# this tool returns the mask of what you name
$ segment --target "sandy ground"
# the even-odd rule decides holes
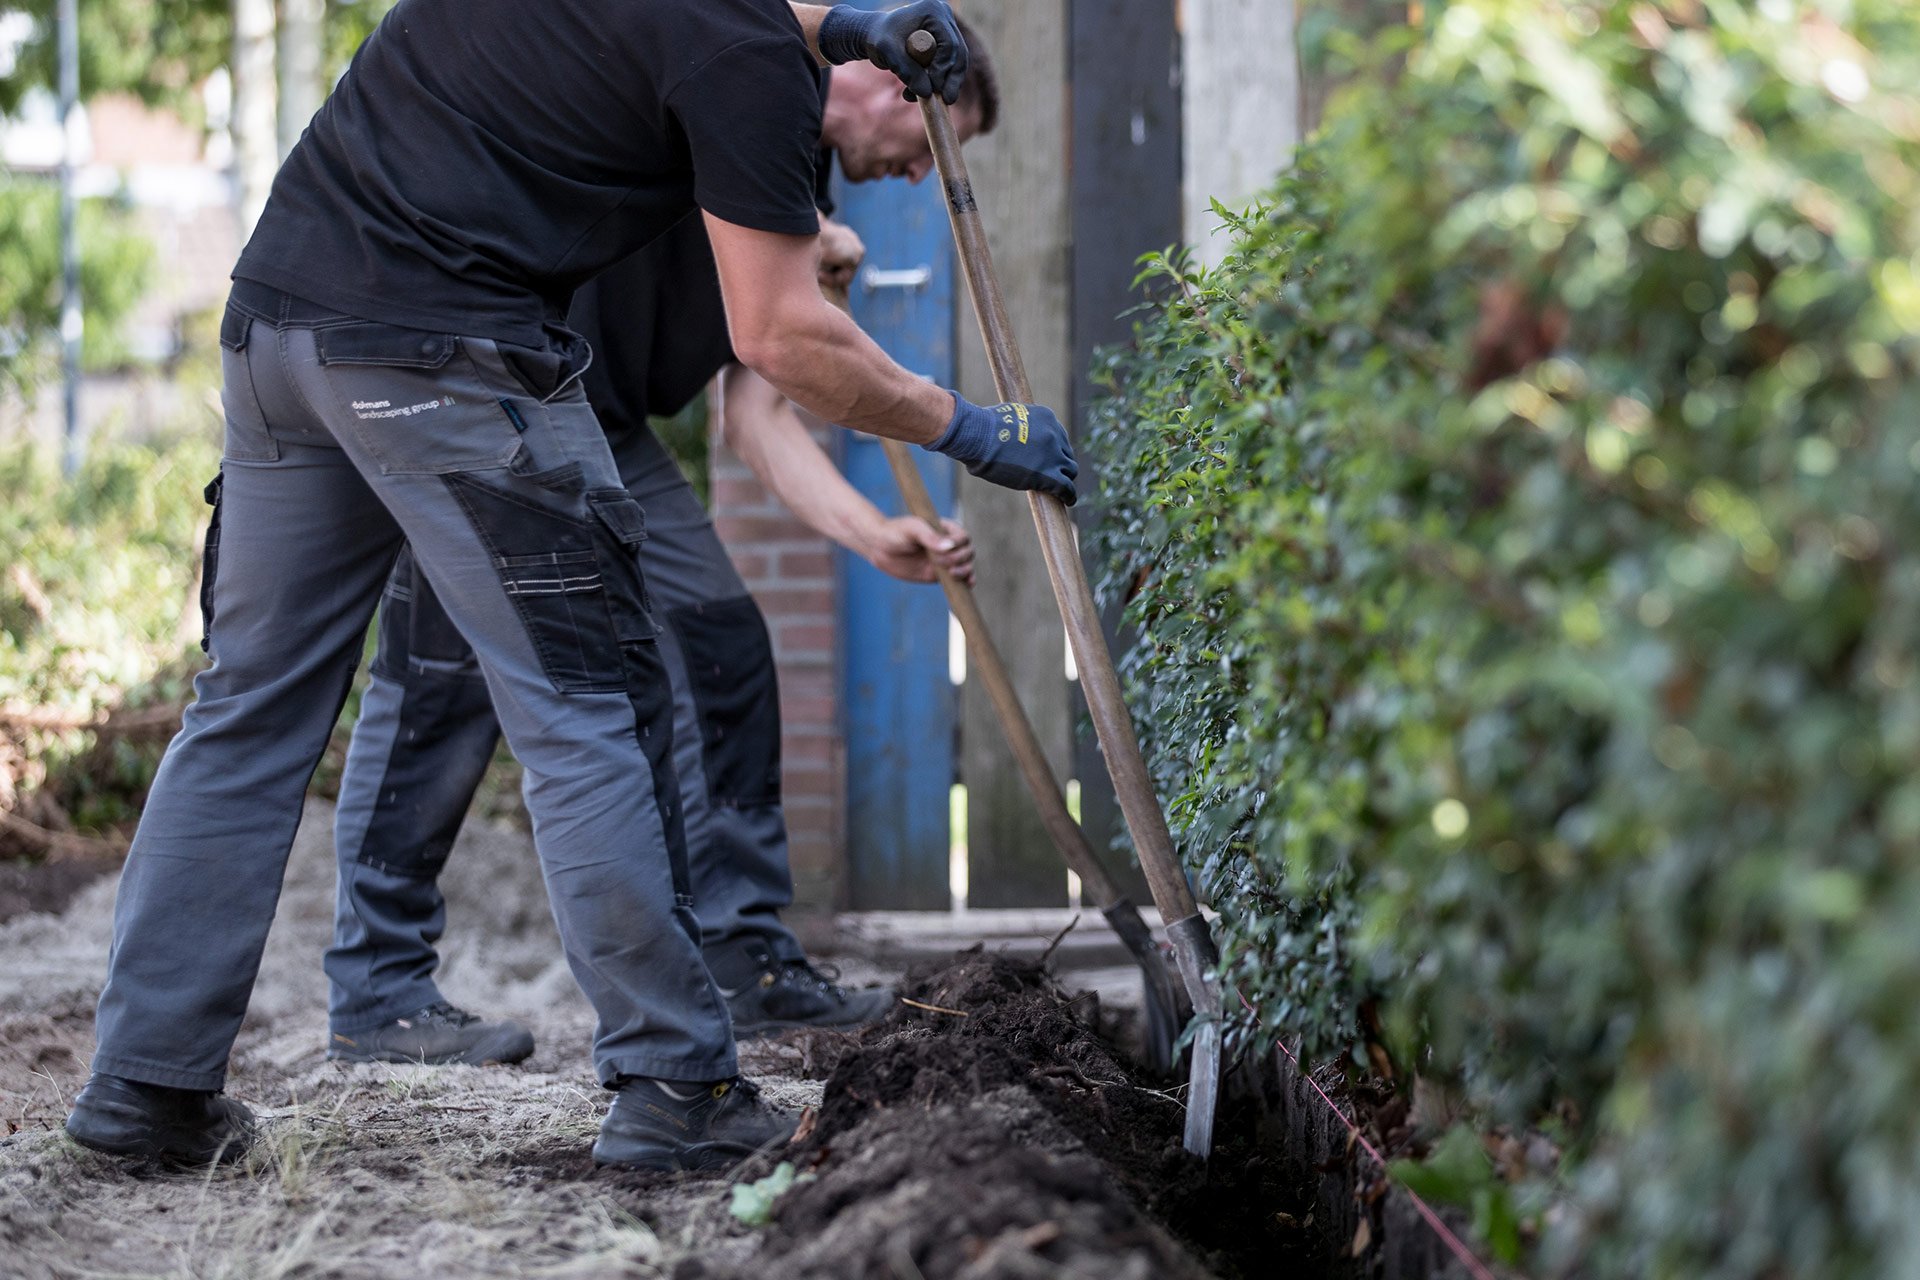
[[[449,865],[443,990],[464,1007],[531,1025],[540,1049],[523,1068],[352,1066],[326,1062],[322,952],[329,936],[333,882],[329,806],[315,802],[301,830],[250,1011],[235,1051],[229,1093],[253,1105],[267,1123],[266,1138],[244,1167],[207,1176],[134,1169],[75,1147],[59,1132],[68,1100],[83,1082],[92,1045],[91,1009],[104,975],[115,882],[109,878],[86,889],[62,915],[28,915],[0,925],[0,1149],[0,1277],[427,1277],[672,1275],[689,1258],[711,1267],[745,1264],[758,1238],[729,1215],[730,1187],[721,1179],[595,1178],[584,1158],[608,1096],[594,1083],[587,1054],[594,1019],[563,965],[528,837],[507,827],[470,829]],[[806,1041],[751,1049],[746,1066],[776,1102],[795,1106],[819,1101],[821,1069]],[[850,970],[854,985],[889,975]]]
[[[138,1167],[78,1149],[61,1131],[68,1100],[84,1081],[110,929],[114,880],[87,887],[60,915],[27,914],[0,925],[0,1272],[0,1279],[374,1280],[389,1277],[663,1277],[673,1280],[1184,1280],[1326,1275],[1300,1227],[1312,1210],[1262,1146],[1251,1111],[1223,1112],[1214,1159],[1204,1166],[1180,1149],[1183,1082],[1154,1079],[1119,1049],[1121,1025],[1096,991],[1064,988],[1032,960],[977,948],[900,975],[848,966],[847,982],[894,981],[913,999],[861,1034],[805,1033],[743,1047],[743,1064],[777,1104],[814,1109],[785,1153],[802,1177],[759,1228],[734,1218],[730,1178],[595,1170],[587,1153],[607,1100],[588,1067],[593,1018],[562,963],[529,839],[515,829],[472,824],[450,864],[442,989],[464,1007],[530,1024],[540,1049],[522,1068],[351,1066],[326,1062],[322,953],[329,937],[333,880],[329,806],[313,803],[299,837],[250,1012],[235,1050],[229,1091],[263,1116],[265,1136],[241,1167],[195,1174]],[[738,1179],[769,1175],[775,1159],[760,1156]]]

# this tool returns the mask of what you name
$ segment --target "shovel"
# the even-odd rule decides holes
[[[1079,553],[1073,524],[1065,505],[1050,495],[1028,492],[1030,506],[1101,749],[1151,892],[1164,920],[1182,979],[1196,1015],[1191,1037],[1191,1072],[1184,1141],[1187,1150],[1203,1158],[1210,1154],[1221,1073],[1221,1002],[1213,972],[1219,954],[1178,860],[1136,738]],[[1014,337],[960,147],[946,104],[937,97],[922,99],[923,118],[946,198],[957,245],[998,394],[1006,402],[1031,402],[1032,393]],[[909,51],[923,65],[930,64],[937,42],[924,30],[909,37]]]
[[[1065,864],[1080,878],[1083,887],[1142,971],[1146,1020],[1145,1045],[1154,1067],[1169,1071],[1176,1060],[1175,1045],[1190,1013],[1138,909],[1095,853],[1082,830],[1070,814],[1062,792],[970,588],[940,568],[938,575],[949,605],[966,638],[972,671],[982,682],[1046,830]],[[883,437],[882,446],[908,510],[942,532],[938,511],[904,443]]]
[[[936,564],[936,572],[950,608],[966,638],[971,669],[981,681],[1048,835],[1068,868],[1081,879],[1083,892],[1093,901],[1142,971],[1145,1019],[1144,1047],[1155,1069],[1170,1071],[1177,1060],[1176,1043],[1192,1013],[1137,907],[1098,856],[1073,817],[971,588]],[[945,533],[937,508],[905,443],[884,437],[879,440],[907,510],[938,533]],[[844,311],[851,311],[845,291],[830,287],[825,290],[829,300]]]

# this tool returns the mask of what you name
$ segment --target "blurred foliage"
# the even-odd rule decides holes
[[[62,284],[59,230],[59,191],[52,182],[0,177],[0,389],[24,392],[57,375]],[[132,213],[114,200],[90,199],[79,203],[80,281],[84,311],[83,364],[89,370],[113,369],[127,359],[119,327],[145,290],[153,270],[153,247],[134,227]]]
[[[1137,716],[1187,857],[1223,918],[1226,977],[1249,1005],[1235,1035],[1395,1065],[1460,1091],[1481,1128],[1514,1123],[1554,1136],[1561,1168],[1506,1171],[1532,1209],[1507,1223],[1456,1139],[1434,1149],[1491,1234],[1485,1247],[1545,1274],[1675,1277],[1887,1277],[1920,1274],[1920,718],[1920,15],[1906,0],[1678,0],[1598,7],[1559,0],[1452,0],[1426,27],[1332,45],[1361,72],[1216,271],[1162,258],[1149,269],[1177,292],[1102,369],[1114,395],[1096,410],[1106,594],[1125,599],[1143,640],[1126,661]]]
[[[708,396],[703,391],[676,414],[669,417],[653,416],[647,421],[669,455],[677,463],[704,504],[709,498],[710,445]]]
[[[231,0],[79,0],[82,99],[108,94],[128,93],[153,106],[168,108],[193,124],[205,123],[198,92],[209,73],[228,65],[232,54]],[[0,6],[0,12],[24,13],[34,20],[34,31],[22,46],[13,73],[0,79],[0,114],[16,113],[24,96],[34,89],[52,89],[56,83],[57,42],[54,27],[56,0],[15,0]],[[333,77],[343,70],[360,43],[392,6],[393,0],[329,0],[326,10],[326,66]]]
[[[100,734],[81,726],[103,715],[183,706],[191,700],[191,679],[204,666],[195,586],[208,513],[202,489],[219,468],[219,449],[211,432],[195,429],[138,444],[96,442],[76,476],[62,480],[57,450],[20,442],[0,446],[0,489],[10,497],[0,512],[0,716],[0,808],[57,813],[83,834],[130,833],[171,730]],[[336,797],[350,732],[358,714],[374,640],[370,629],[369,646],[313,783],[317,795]],[[503,749],[476,799],[475,812],[484,819],[525,822],[518,765]],[[56,719],[62,727],[21,733],[9,713]]]
[[[218,449],[204,432],[139,445],[98,443],[74,477],[61,477],[57,450],[20,442],[0,446],[0,490],[8,495],[0,520],[0,709],[48,715],[79,725],[110,711],[153,704],[184,705],[188,680],[199,665],[197,615],[192,606],[197,543],[207,512],[200,489],[218,466]],[[18,756],[6,752],[14,772],[2,781],[8,795],[31,795],[42,789],[82,831],[100,831],[131,821],[153,773],[164,737],[108,742],[99,750],[92,734],[69,728],[27,735]]]
[[[768,1175],[752,1183],[737,1183],[733,1186],[729,1211],[732,1217],[749,1227],[763,1228],[771,1225],[774,1207],[781,1196],[795,1186],[814,1180],[814,1174],[796,1174],[796,1167],[790,1162],[783,1161]]]
[[[198,126],[205,124],[200,90],[208,76],[231,60],[231,0],[80,0],[81,98],[125,93]],[[57,187],[40,179],[0,176],[0,387],[29,396],[57,374],[61,280]],[[132,212],[117,200],[82,201],[79,232],[85,324],[83,360],[89,371],[115,369],[127,358],[119,324],[138,302],[152,277],[152,249],[134,228]],[[0,79],[0,116],[16,113],[28,92],[51,90],[56,82],[55,0],[0,4],[0,13],[26,14],[34,24],[8,75]],[[330,0],[327,9],[327,66],[336,75],[393,0]]]
[[[393,6],[396,0],[329,0],[327,9],[326,50],[327,64],[334,79],[343,72],[360,45]]]
[[[81,97],[129,93],[150,105],[169,108],[196,123],[203,117],[196,91],[209,73],[227,63],[231,50],[230,0],[79,0]],[[21,47],[12,73],[0,81],[0,113],[14,114],[29,91],[57,85],[56,0],[15,0],[0,11],[25,14],[34,20],[33,32]]]

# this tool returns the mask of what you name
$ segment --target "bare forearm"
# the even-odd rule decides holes
[[[956,411],[955,397],[895,364],[855,323],[821,296],[818,284],[818,238],[774,234],[736,226],[707,213],[705,219],[716,260],[735,356],[789,398],[821,418],[859,431],[924,445],[942,438]]]
[[[786,321],[771,340],[740,352],[741,359],[781,393],[824,420],[867,433],[924,445],[940,438],[952,417],[955,405],[951,394],[896,365],[854,322],[814,293],[786,310]]]
[[[849,484],[812,437],[787,398],[751,370],[735,363],[721,373],[722,432],[729,447],[768,486],[785,506],[813,530],[857,554],[867,556],[874,533],[884,521],[883,513]]]

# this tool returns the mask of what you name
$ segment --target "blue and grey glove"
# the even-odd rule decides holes
[[[1007,488],[1042,491],[1072,506],[1078,497],[1074,483],[1078,468],[1067,434],[1053,411],[1043,406],[1013,403],[982,408],[953,392],[956,408],[946,432],[925,447],[960,461],[973,475]]]
[[[938,95],[951,105],[959,96],[968,66],[968,49],[946,0],[915,0],[898,8],[881,11],[862,10],[849,5],[835,5],[823,18],[817,35],[820,52],[833,65],[865,60],[896,75],[905,85],[904,95],[909,102]],[[935,35],[937,46],[929,66],[922,66],[907,49],[909,36],[922,29]]]

